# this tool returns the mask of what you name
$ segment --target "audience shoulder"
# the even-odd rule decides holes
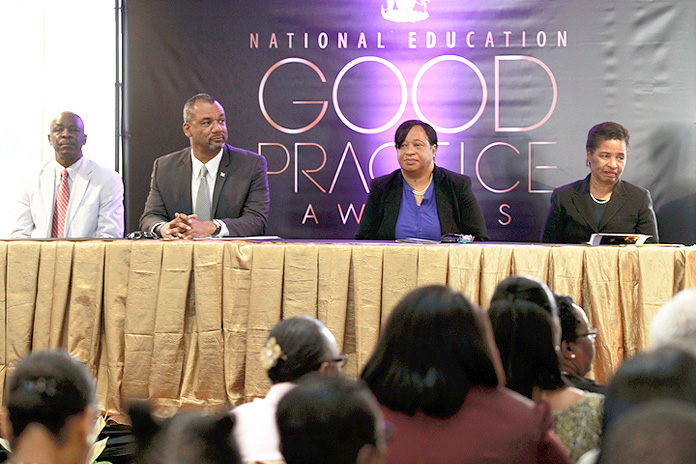
[[[488,411],[493,416],[499,414],[505,418],[506,422],[514,424],[521,434],[530,434],[530,438],[541,441],[552,428],[554,421],[549,404],[545,401],[534,401],[522,395],[503,386],[492,389],[483,389],[475,387],[471,389],[469,401],[473,401],[480,395],[490,395],[497,411],[493,410]]]

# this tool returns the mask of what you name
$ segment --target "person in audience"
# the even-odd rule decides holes
[[[400,168],[389,174],[373,179],[370,184],[370,190],[357,233],[355,238],[370,240],[390,240],[412,238],[420,238],[440,241],[442,235],[451,234],[471,235],[477,240],[487,240],[485,221],[472,189],[470,178],[435,165],[435,157],[438,144],[436,131],[429,124],[418,120],[409,120],[401,124],[395,134],[395,145]]]
[[[568,296],[554,295],[556,304],[558,308],[561,326],[561,346],[562,376],[567,383],[580,389],[597,393],[606,394],[606,386],[599,384],[585,376],[591,369],[595,351],[595,341],[597,334],[597,328],[590,327],[586,312]]]
[[[491,302],[502,300],[514,301],[523,300],[537,304],[551,314],[557,314],[557,309],[554,297],[548,286],[538,279],[532,276],[526,275],[511,275],[498,283],[491,298]]]
[[[555,419],[553,429],[570,453],[571,459],[576,460],[587,451],[598,447],[601,437],[604,395],[585,391],[566,385],[561,373],[559,353],[560,349],[560,325],[557,308],[551,293],[544,283],[522,276],[516,276],[516,280],[525,281],[526,285],[509,286],[512,279],[500,282],[507,290],[496,291],[488,311],[505,373],[507,387],[537,402],[548,403]],[[528,295],[548,295],[543,307],[523,298]],[[514,294],[513,288],[524,289],[519,295]],[[529,289],[535,285],[542,287],[533,292]],[[504,299],[494,299],[500,295],[505,295]]]
[[[241,464],[241,460],[232,436],[234,418],[228,414],[207,416],[190,411],[180,412],[163,422],[154,419],[147,404],[136,403],[130,406],[128,410],[136,443],[136,450],[131,463],[136,464]]]
[[[95,379],[87,367],[64,350],[35,351],[21,360],[16,366],[10,377],[6,393],[6,410],[9,420],[3,424],[3,434],[11,444],[12,452],[8,462],[16,464],[25,463],[56,464],[85,464],[90,452],[96,418]]]
[[[639,406],[655,400],[668,399],[696,405],[696,359],[688,352],[674,346],[665,346],[656,349],[640,353],[624,361],[617,370],[608,387],[604,407],[603,436],[607,436],[613,427],[624,415]],[[600,450],[596,448],[587,452],[578,460],[578,464],[596,464]]]
[[[648,351],[640,353],[624,361],[617,370],[609,385],[605,405],[604,427],[606,431],[610,429],[613,423],[628,411],[637,405],[654,399],[665,398],[683,401],[696,405],[696,359],[688,352],[676,347],[665,346]]]
[[[655,243],[659,241],[656,218],[650,192],[620,179],[627,161],[630,135],[625,127],[615,122],[604,122],[593,127],[589,131],[586,146],[586,163],[590,170],[590,174],[582,180],[555,189],[551,195],[550,204],[543,230],[542,241],[553,243],[587,243],[593,233],[643,234],[651,236],[647,243]]]
[[[45,163],[24,182],[18,196],[14,223],[11,233],[11,238],[119,238],[123,236],[124,228],[123,181],[115,171],[101,166],[83,156],[82,149],[87,140],[82,119],[75,113],[65,111],[56,116],[50,123],[48,139],[54,150],[54,157]]]
[[[651,341],[651,346],[655,348],[663,346],[677,346],[688,351],[696,357],[696,289],[687,289],[679,292],[669,301],[664,304],[652,320],[650,329]]]
[[[638,406],[616,422],[603,441],[599,459],[600,464],[678,464],[694,462],[696,454],[696,406],[676,401],[658,400]]]
[[[379,464],[384,461],[386,436],[383,427],[384,422],[378,405],[372,394],[362,383],[339,376],[328,376],[312,373],[303,378],[298,385],[281,399],[277,409],[277,424],[281,439],[282,450],[287,464]]]
[[[265,398],[238,406],[232,412],[236,419],[234,434],[239,447],[243,462],[262,461],[282,461],[283,457],[279,448],[279,440],[275,418],[276,409],[279,401],[289,391],[295,387],[295,382],[304,375],[316,371],[323,373],[339,373],[347,358],[345,354],[341,354],[332,333],[317,319],[305,316],[297,316],[279,321],[271,330],[261,353],[261,363],[273,385]]]
[[[503,374],[489,324],[483,311],[469,302],[464,295],[448,287],[433,284],[410,292],[394,308],[385,325],[375,348],[362,373],[362,377],[381,405],[385,419],[394,426],[394,441],[389,445],[386,462],[395,464],[438,463],[535,463],[570,462],[567,453],[551,429],[552,420],[547,403],[536,403],[500,385]]]

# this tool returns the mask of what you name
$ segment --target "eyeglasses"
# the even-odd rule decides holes
[[[330,360],[324,362],[326,362],[332,364],[337,364],[340,368],[344,367],[347,362],[348,358],[348,354],[342,353],[337,358]]]
[[[597,336],[597,329],[593,327],[591,327],[587,333],[581,334],[577,334],[577,337],[586,337],[591,340],[595,340]]]

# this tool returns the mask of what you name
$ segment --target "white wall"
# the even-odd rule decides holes
[[[2,66],[0,70],[0,86],[2,106],[0,113],[0,194],[6,219],[0,222],[0,237],[7,237],[12,225],[15,208],[15,196],[23,173],[53,156],[53,150],[47,140],[48,126],[54,115],[64,110],[73,111],[82,117],[88,139],[83,151],[86,156],[105,166],[115,168],[115,77],[116,63],[115,34],[116,28],[114,0],[48,0],[30,1],[0,0],[0,41],[2,53]]]

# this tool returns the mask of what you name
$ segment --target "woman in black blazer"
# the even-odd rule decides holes
[[[430,125],[418,120],[410,120],[401,124],[395,133],[395,142],[400,168],[390,174],[373,179],[370,184],[370,191],[360,223],[356,238],[370,240],[391,240],[409,238],[419,238],[439,240],[442,235],[453,233],[471,235],[477,240],[487,240],[485,223],[480,209],[472,190],[470,178],[437,166],[434,161],[437,145],[437,134]]]
[[[559,243],[584,243],[589,241],[591,234],[596,233],[642,234],[651,236],[648,243],[655,243],[659,241],[656,219],[649,191],[620,180],[626,163],[630,135],[626,128],[616,122],[604,122],[590,129],[586,145],[587,155],[587,163],[591,172],[586,178],[553,190],[542,237],[542,242]]]

